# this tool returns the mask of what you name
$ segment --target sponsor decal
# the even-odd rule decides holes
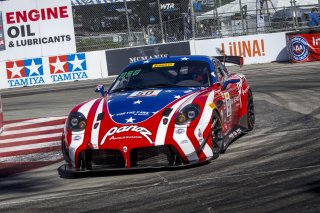
[[[230,133],[228,137],[231,139],[233,139],[242,133],[242,131],[239,127],[238,129]]]
[[[149,116],[150,112],[144,111],[131,111],[127,112],[124,112],[118,113],[112,116],[122,116],[129,115],[133,116],[131,115],[136,116]]]
[[[213,102],[209,104],[209,107],[213,110],[217,108],[215,104]]]
[[[155,97],[163,90],[145,90],[143,91],[138,91],[134,92],[127,97]]]
[[[226,105],[227,111],[227,117],[230,117],[231,115],[232,110],[230,96],[229,92],[225,92],[227,93],[224,93]]]
[[[296,61],[302,61],[306,59],[309,56],[310,52],[308,47],[308,43],[303,37],[297,36],[293,36],[295,37],[290,38],[289,43],[289,53],[292,58]]]
[[[152,68],[161,68],[168,67],[172,67],[176,64],[174,63],[163,63],[161,64],[154,64],[153,63]]]
[[[84,79],[88,79],[86,57],[84,53],[80,53],[78,54],[74,54],[58,56],[49,57],[50,71],[50,76],[53,82],[53,83],[78,80]]]
[[[115,137],[111,137],[117,134],[131,132],[135,132],[140,134],[145,138],[152,144],[153,143],[150,137],[152,134],[149,130],[143,127],[135,126],[125,126],[121,127],[114,127],[108,130],[108,131],[101,142],[102,143],[99,145],[103,145],[106,141],[107,137],[110,137],[114,140],[116,140],[116,138]],[[124,138],[117,138],[118,139],[127,139],[128,136],[124,136]]]
[[[43,70],[43,66],[42,59],[40,58],[36,58],[34,59],[20,60],[14,61],[10,61],[6,62],[6,70],[8,82],[8,86],[11,87],[17,87],[28,86],[44,84],[46,82],[43,78],[44,74]]]

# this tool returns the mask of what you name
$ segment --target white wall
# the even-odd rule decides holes
[[[190,41],[191,54],[196,55],[203,55],[216,56],[221,55],[221,50],[224,50],[225,54],[232,56],[233,55],[240,56],[244,57],[244,64],[268,63],[274,61],[288,61],[288,56],[286,48],[286,43],[285,32],[280,32],[282,33],[264,34],[253,35],[234,37],[224,38],[218,39],[200,40],[196,40]]]

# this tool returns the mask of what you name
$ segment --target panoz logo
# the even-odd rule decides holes
[[[42,59],[40,58],[36,58],[34,59],[12,61],[10,61],[6,62],[6,69],[9,87],[16,87],[27,86],[43,84],[45,83],[43,76],[44,75],[43,68]]]
[[[65,55],[59,56],[49,57],[50,71],[50,77],[52,78],[53,82],[53,83],[66,81],[70,81],[83,79],[87,79],[88,77],[86,72],[87,70],[86,58],[84,53],[79,53],[81,54],[75,54]]]
[[[103,145],[106,141],[107,137],[109,137],[111,136],[110,140],[123,139],[129,139],[136,138],[134,139],[141,138],[138,136],[129,136],[127,135],[123,137],[114,137],[115,134],[117,134],[131,132],[136,132],[140,134],[148,140],[151,144],[153,143],[150,137],[152,134],[149,130],[143,127],[135,126],[125,126],[118,128],[119,127],[114,127],[110,129],[109,130],[106,134],[102,140],[100,145]]]
[[[291,38],[290,39],[290,47],[289,45],[290,53],[291,57],[296,61],[302,61],[306,59],[309,56],[310,52],[309,50],[307,41],[303,38],[299,36],[295,36]]]

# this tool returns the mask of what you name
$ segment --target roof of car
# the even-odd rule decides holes
[[[203,61],[210,62],[210,58],[209,56],[195,55],[190,56],[190,55],[188,56],[171,56],[159,58],[154,58],[146,60],[134,62],[129,65],[130,66],[139,65],[149,63],[153,64],[156,63],[174,62],[179,61],[186,61],[190,60],[195,61]]]

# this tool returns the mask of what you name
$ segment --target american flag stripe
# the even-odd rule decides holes
[[[61,139],[66,118],[65,116],[63,117],[52,117],[44,118],[26,119],[10,121],[6,121],[4,127],[4,131],[0,136],[0,176],[4,175],[8,175],[48,165],[62,160],[61,147]]]

